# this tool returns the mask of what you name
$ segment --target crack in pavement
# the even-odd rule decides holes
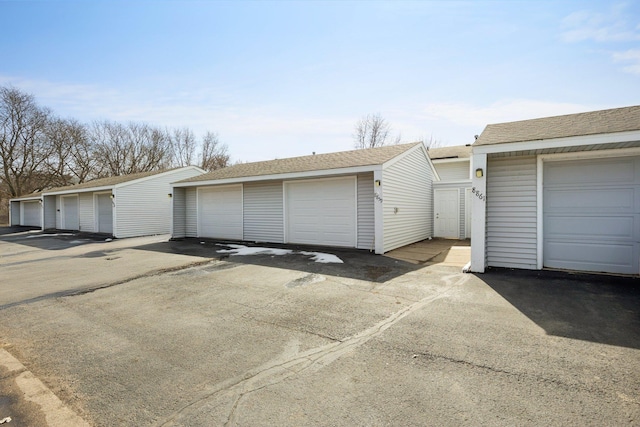
[[[438,300],[450,296],[453,289],[462,285],[469,280],[469,275],[458,273],[443,277],[446,287],[438,293],[424,298],[405,307],[372,326],[341,341],[329,343],[300,353],[296,352],[292,355],[287,352],[257,368],[237,377],[212,386],[210,391],[204,393],[178,410],[156,425],[160,427],[180,424],[182,420],[206,407],[219,407],[232,402],[224,425],[231,425],[236,421],[238,409],[242,400],[245,396],[281,382],[289,378],[304,372],[316,372],[320,370],[379,335],[410,314]]]
[[[198,261],[187,264],[174,267],[153,270],[131,277],[126,278],[118,281],[79,288],[50,293],[27,299],[6,304],[0,306],[0,311],[18,306],[26,305],[37,302],[55,298],[76,296],[91,293],[100,290],[128,283],[139,279],[157,276],[173,272],[196,267],[218,261],[208,260],[202,261]]]

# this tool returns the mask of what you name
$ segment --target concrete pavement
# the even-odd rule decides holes
[[[238,256],[219,254],[217,242],[143,242],[126,239],[121,242],[120,255],[147,261],[120,265],[130,272],[116,271],[112,284],[93,291],[7,304],[0,311],[0,345],[46,385],[68,408],[92,425],[188,426],[237,425],[632,425],[640,422],[640,340],[639,336],[640,293],[636,279],[616,279],[612,285],[597,276],[555,276],[495,271],[483,276],[461,274],[459,268],[442,265],[419,266],[359,251],[334,251],[343,264],[322,264],[303,254]],[[537,285],[554,300],[566,301],[568,314],[539,296],[528,309],[525,301],[533,297]],[[108,279],[108,271],[95,262],[114,255],[83,258],[80,251],[74,261],[95,260],[91,268]],[[34,253],[46,268],[41,277],[52,267],[46,256]],[[39,268],[40,262],[31,262],[13,273]],[[157,271],[160,261],[174,265],[171,269]],[[82,287],[80,279],[73,279],[70,288]],[[584,326],[588,334],[570,333]],[[87,243],[86,254],[98,250]],[[607,323],[605,331],[598,331],[597,324]],[[552,281],[556,288],[542,286]]]

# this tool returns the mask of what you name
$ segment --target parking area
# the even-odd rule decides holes
[[[54,236],[26,238],[34,233],[0,235],[0,347],[23,366],[12,370],[0,361],[0,419],[11,415],[13,425],[56,425],[55,416],[63,407],[90,425],[188,426],[237,425],[637,425],[640,421],[640,289],[638,279],[550,272],[491,271],[483,275],[469,275],[448,264],[415,264],[362,251],[271,245],[267,247],[190,239],[171,243],[165,236],[107,241],[98,237],[82,243],[73,243],[87,236]],[[26,399],[18,377],[27,370],[62,402],[53,410],[39,401]]]

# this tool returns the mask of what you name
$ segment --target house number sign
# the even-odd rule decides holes
[[[374,199],[380,202],[383,202],[383,200],[381,196],[377,193],[374,193]]]
[[[481,200],[484,201],[486,201],[486,195],[485,195],[474,187],[472,187],[472,193]]]

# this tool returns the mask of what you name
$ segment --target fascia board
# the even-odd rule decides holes
[[[116,187],[113,185],[108,186],[91,187],[80,189],[71,189],[62,191],[50,192],[43,192],[43,196],[63,195],[72,194],[76,194],[90,192],[94,192],[112,190]]]
[[[363,166],[347,168],[323,170],[291,173],[264,175],[213,180],[171,183],[172,187],[193,187],[213,185],[233,184],[238,183],[277,180],[283,180],[320,177],[325,176],[329,176],[344,175],[375,171],[381,169],[382,165],[369,165]]]
[[[466,162],[470,162],[470,158],[469,157],[467,158],[459,158],[439,159],[431,159],[433,164],[453,163]]]
[[[43,195],[39,195],[41,196],[26,197],[14,198],[9,200],[9,202],[13,202],[30,201],[41,201]]]
[[[587,145],[605,144],[627,142],[640,141],[640,131],[630,131],[628,132],[620,132],[603,134],[579,136],[538,140],[532,141],[523,141],[488,145],[472,146],[472,153],[477,154],[490,154],[519,151],[537,150]]]

